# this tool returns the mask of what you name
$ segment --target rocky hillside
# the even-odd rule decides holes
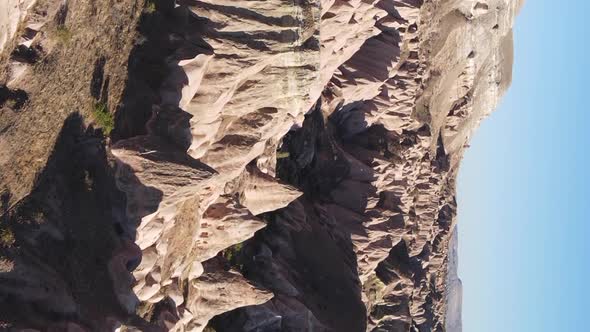
[[[134,330],[149,331],[460,331],[461,287],[456,273],[455,180],[463,151],[480,121],[493,110],[512,79],[512,22],[522,3],[518,0],[201,0],[8,0],[0,12],[0,326],[13,330],[92,331]]]

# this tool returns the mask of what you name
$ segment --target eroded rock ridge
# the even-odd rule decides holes
[[[460,331],[461,287],[456,272],[455,181],[463,151],[479,122],[493,110],[512,79],[512,22],[522,3],[518,0],[286,0],[67,1],[12,1],[0,28],[2,72],[0,127],[0,190],[2,194],[0,261],[0,324],[13,329],[194,331]]]

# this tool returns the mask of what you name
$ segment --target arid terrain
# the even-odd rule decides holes
[[[461,331],[461,283],[457,275],[455,182],[462,155],[475,128],[495,107],[512,80],[512,26],[522,0],[3,0],[0,9],[0,328],[19,331],[275,331]]]

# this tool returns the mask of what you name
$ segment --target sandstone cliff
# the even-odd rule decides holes
[[[455,181],[462,153],[479,122],[492,111],[511,80],[513,20],[521,4],[519,0],[254,0],[66,1],[7,2],[16,9],[1,16],[0,165],[1,218],[0,225],[0,324],[13,329],[110,331],[114,329],[160,331],[460,331],[460,282],[456,276]]]

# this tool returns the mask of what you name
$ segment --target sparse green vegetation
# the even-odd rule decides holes
[[[377,275],[373,274],[367,281],[363,286],[364,291],[370,301],[375,301],[379,299],[382,295],[382,291],[385,287],[385,284],[379,279]]]
[[[17,104],[16,100],[10,99],[8,100],[7,100],[5,104],[8,108],[13,109],[15,109],[17,105]]]
[[[15,240],[14,234],[11,229],[7,228],[0,228],[0,245],[8,247],[14,244]]]
[[[221,252],[221,255],[229,262],[230,266],[231,266],[239,270],[241,270],[243,266],[244,265],[239,262],[240,254],[240,253],[243,247],[243,243],[239,243],[227,248]]]
[[[59,25],[56,30],[56,36],[58,40],[62,43],[66,44],[69,43],[72,38],[73,34],[72,33],[65,25]]]
[[[276,158],[277,159],[281,159],[288,158],[290,156],[289,152],[278,152]]]
[[[155,0],[146,0],[145,8],[145,12],[150,14],[155,12],[156,11],[156,7]]]
[[[107,105],[103,102],[97,102],[94,106],[93,115],[94,113],[94,118],[97,123],[103,130],[105,135],[109,135],[114,128],[114,115],[109,112]]]

